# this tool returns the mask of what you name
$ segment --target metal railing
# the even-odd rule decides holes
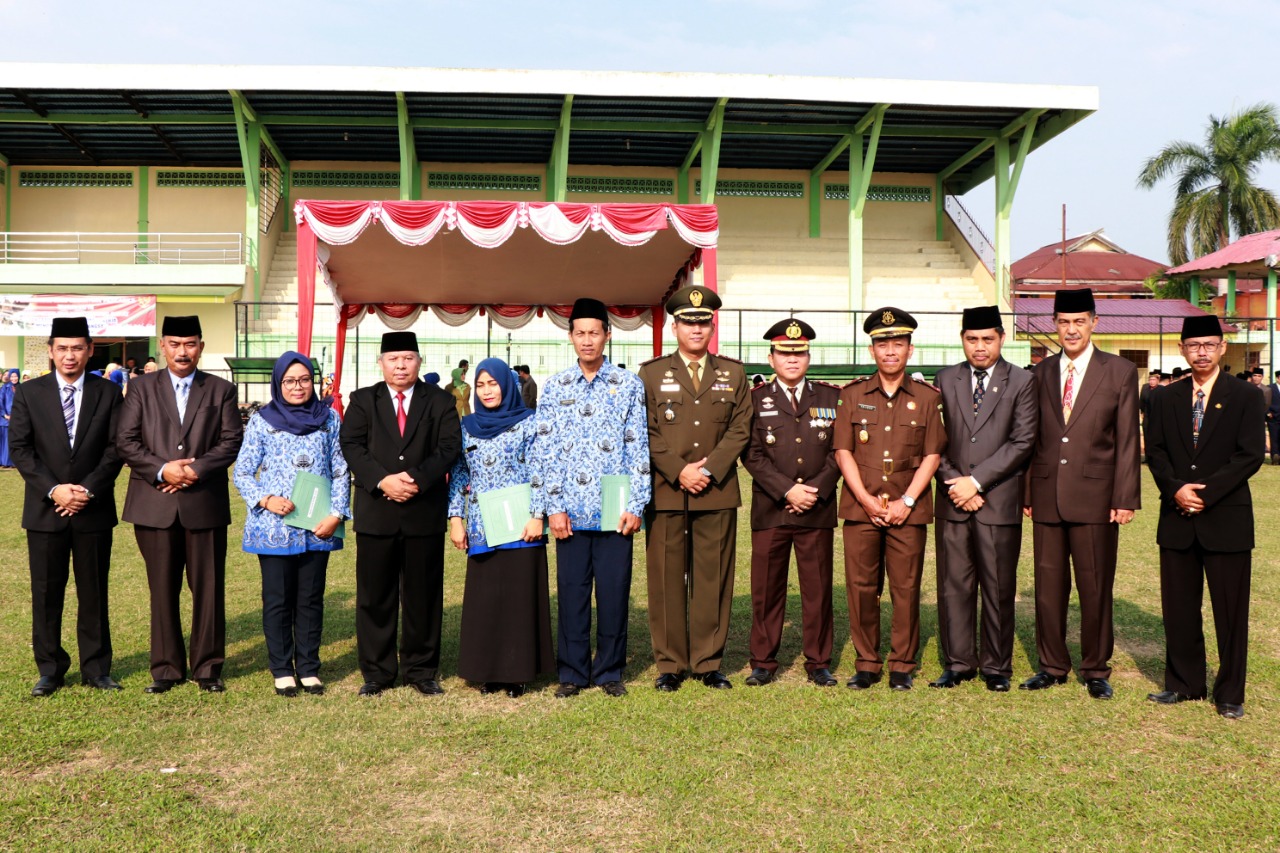
[[[0,263],[115,264],[244,264],[243,234],[236,232],[0,232]]]
[[[996,254],[994,244],[961,203],[958,197],[948,194],[944,199],[944,209],[960,233],[966,240],[971,248],[994,277],[996,273],[995,266]]]

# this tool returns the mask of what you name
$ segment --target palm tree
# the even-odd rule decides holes
[[[1168,176],[1176,176],[1174,207],[1169,217],[1167,241],[1171,261],[1175,266],[1229,245],[1233,228],[1237,236],[1280,227],[1280,203],[1274,193],[1253,183],[1258,166],[1265,161],[1280,161],[1280,123],[1275,105],[1259,104],[1221,119],[1210,115],[1203,146],[1183,141],[1172,142],[1146,162],[1138,178],[1138,186],[1149,189]]]

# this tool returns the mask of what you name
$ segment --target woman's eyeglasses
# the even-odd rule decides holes
[[[284,389],[309,388],[314,384],[313,378],[308,376],[294,378],[292,377],[282,379],[282,385]]]

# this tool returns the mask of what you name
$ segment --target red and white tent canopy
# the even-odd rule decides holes
[[[593,204],[493,201],[384,201],[364,202],[300,200],[294,205],[298,231],[299,308],[298,351],[309,354],[314,320],[315,275],[320,274],[331,291],[338,310],[337,363],[340,368],[346,333],[368,313],[377,313],[391,328],[407,328],[427,305],[445,322],[457,326],[481,312],[488,312],[495,322],[512,329],[543,313],[565,326],[574,299],[589,295],[607,304],[619,328],[636,328],[656,317],[655,346],[660,345],[662,303],[701,264],[708,287],[713,285],[719,214],[713,205],[634,204]]]

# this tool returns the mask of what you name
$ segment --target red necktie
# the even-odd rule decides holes
[[[404,405],[405,396],[403,392],[399,392],[396,396],[397,402],[397,419],[400,435],[404,436],[407,420],[407,414]]]
[[[1073,363],[1069,363],[1067,376],[1065,384],[1062,403],[1064,422],[1069,421],[1073,406],[1074,398],[1074,377],[1075,369]]]

